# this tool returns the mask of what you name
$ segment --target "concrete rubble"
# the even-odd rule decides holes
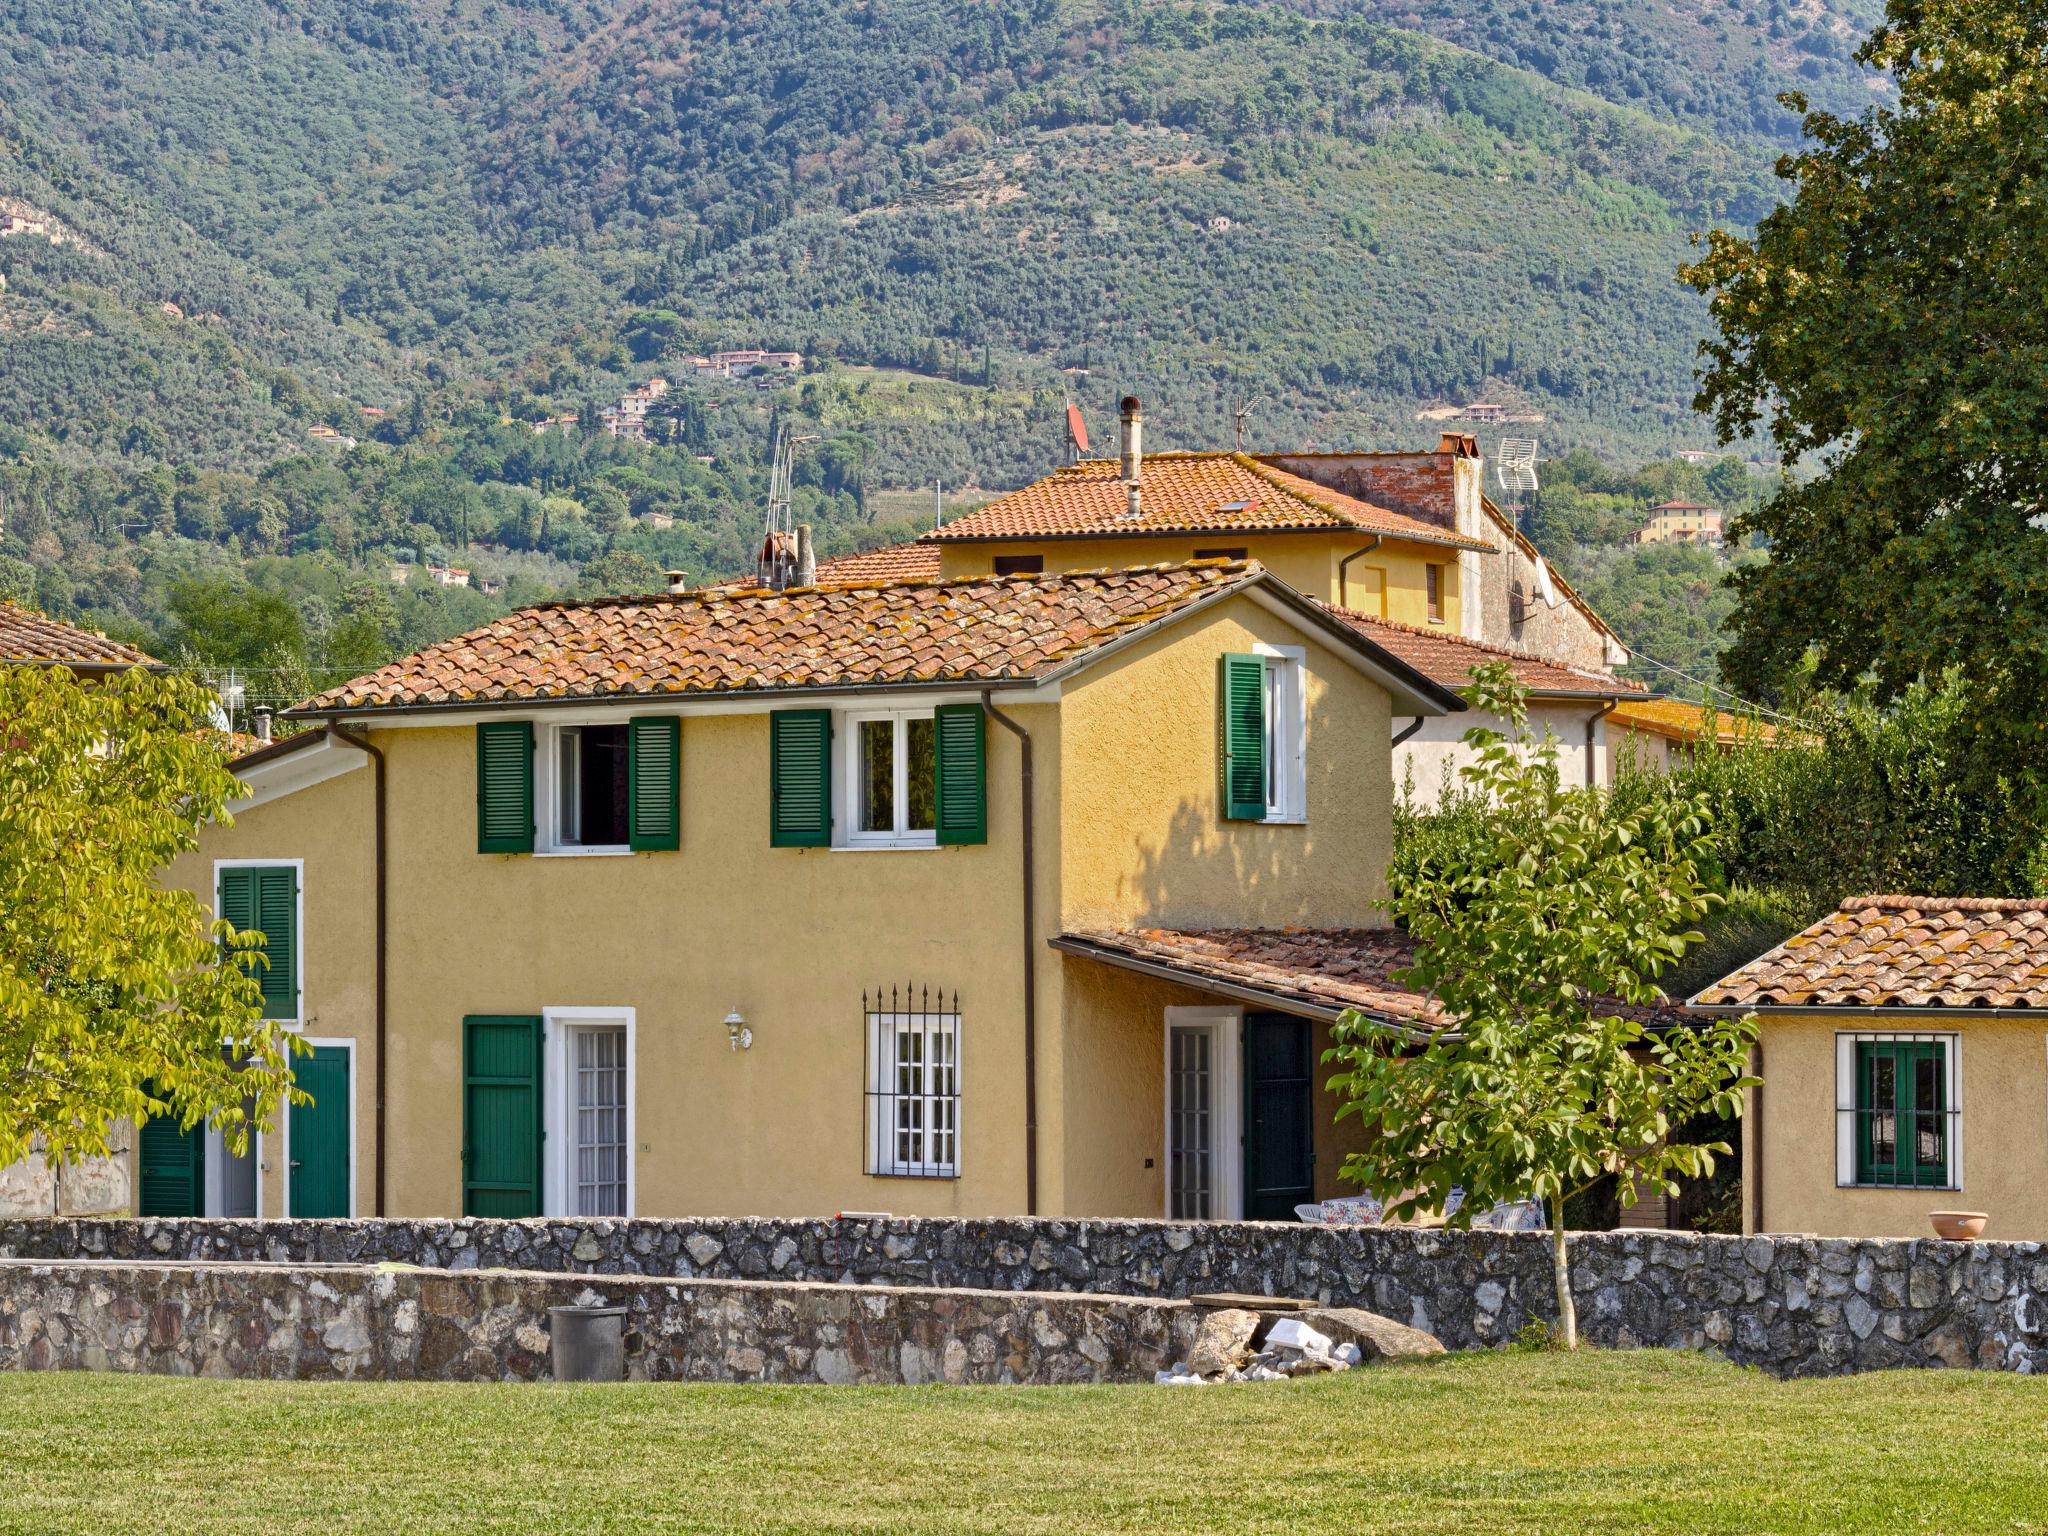
[[[1204,1315],[1186,1359],[1156,1373],[1156,1385],[1204,1385],[1227,1382],[1266,1382],[1352,1369],[1371,1362],[1445,1353],[1442,1344],[1431,1335],[1359,1309],[1319,1309],[1310,1313],[1261,1316],[1248,1309],[1220,1308]],[[1332,1326],[1327,1333],[1318,1323]]]

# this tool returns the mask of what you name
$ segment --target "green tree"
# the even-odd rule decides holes
[[[1868,676],[1885,699],[1953,664],[1975,689],[1984,745],[1969,772],[2023,766],[2038,782],[2048,772],[2048,536],[2040,520],[2048,493],[2048,313],[2040,299],[2048,271],[2048,9],[2034,0],[1890,0],[1884,22],[1856,56],[1897,83],[1897,107],[1871,107],[1853,121],[1817,111],[1804,119],[1809,146],[1779,165],[1794,194],[1747,238],[1716,230],[1704,256],[1681,274],[1710,298],[1719,338],[1707,344],[1698,407],[1712,412],[1725,442],[1765,419],[1788,464],[1818,457],[1818,476],[1786,486],[1736,528],[1769,536],[1771,561],[1734,577],[1740,601],[1723,670],[1739,685],[1767,695],[1812,658],[1820,685],[1845,688]]]
[[[577,591],[580,596],[640,595],[662,592],[664,588],[664,571],[646,556],[630,551],[618,550],[589,562],[580,570]]]
[[[223,580],[194,578],[174,585],[169,600],[168,648],[214,665],[253,668],[270,664],[279,654],[304,656],[305,630],[299,613],[284,595]]]
[[[1454,1224],[1504,1201],[1539,1200],[1550,1213],[1561,1342],[1577,1347],[1563,1211],[1570,1196],[1613,1174],[1624,1208],[1652,1188],[1676,1193],[1676,1177],[1703,1177],[1727,1145],[1672,1143],[1672,1129],[1702,1113],[1736,1114],[1753,1023],[1722,1018],[1702,1027],[1650,1028],[1645,1011],[1666,1000],[1654,979],[1701,937],[1693,927],[1714,904],[1702,872],[1716,845],[1705,800],[1655,799],[1612,815],[1597,792],[1565,786],[1557,769],[1555,740],[1528,737],[1525,692],[1499,664],[1477,670],[1466,696],[1475,707],[1512,723],[1513,735],[1476,726],[1463,737],[1475,754],[1460,775],[1480,812],[1458,819],[1417,854],[1386,907],[1416,940],[1416,961],[1395,979],[1438,1000],[1446,1026],[1416,1047],[1404,1028],[1349,1011],[1337,1023],[1329,1058],[1347,1069],[1331,1081],[1345,1101],[1339,1111],[1373,1127],[1362,1149],[1347,1155],[1340,1174],[1388,1201],[1392,1216],[1444,1209],[1455,1186],[1465,1197]]]
[[[211,696],[193,682],[135,670],[92,685],[58,668],[0,668],[0,899],[0,1165],[39,1145],[54,1162],[106,1154],[113,1122],[171,1115],[188,1129],[209,1120],[241,1151],[250,1127],[266,1125],[289,1092],[291,1037],[283,1024],[261,1018],[261,989],[237,957],[259,941],[211,922],[195,896],[160,883],[162,866],[195,847],[198,827],[222,819],[237,787],[208,731]]]

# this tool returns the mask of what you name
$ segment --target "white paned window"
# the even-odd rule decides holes
[[[889,1176],[951,1178],[959,1176],[960,1020],[956,1013],[868,1012],[867,1173]]]
[[[593,1026],[573,1029],[570,1038],[573,1069],[575,1216],[622,1216],[627,1214],[626,1048],[624,1028]]]
[[[844,719],[842,804],[846,809],[846,843],[851,846],[931,846],[936,844],[935,724],[931,710],[857,713]]]

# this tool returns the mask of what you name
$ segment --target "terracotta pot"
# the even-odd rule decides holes
[[[1928,1214],[1937,1236],[1946,1241],[1970,1241],[1982,1236],[1988,1220],[1987,1213],[1962,1211],[1936,1211]]]

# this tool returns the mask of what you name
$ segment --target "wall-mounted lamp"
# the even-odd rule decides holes
[[[728,1032],[730,1049],[736,1051],[750,1048],[753,1041],[753,1032],[746,1024],[740,1010],[735,1006],[723,1020]]]

